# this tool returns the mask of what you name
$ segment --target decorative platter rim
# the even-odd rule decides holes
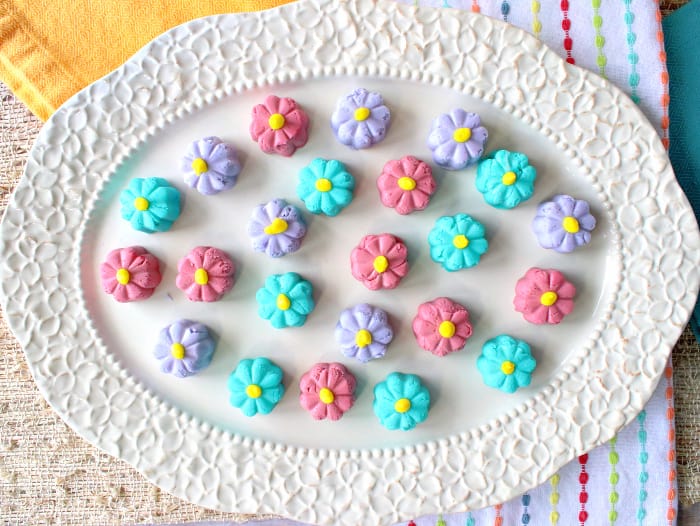
[[[567,461],[608,439],[640,411],[659,380],[672,347],[691,314],[700,278],[700,240],[693,212],[677,183],[660,140],[634,103],[619,90],[590,72],[572,67],[530,35],[507,24],[463,11],[425,9],[370,1],[306,0],[264,12],[210,17],[189,22],[161,35],[118,69],[74,96],[44,126],[2,222],[2,304],[42,394],[69,425],[94,445],[130,463],[160,488],[202,506],[241,513],[279,513],[310,523],[357,524],[350,509],[364,509],[366,523],[383,524],[430,512],[473,509],[505,501],[545,480]],[[106,349],[90,319],[74,269],[80,267],[80,241],[90,213],[108,179],[142,142],[175,120],[227,96],[261,86],[343,75],[390,78],[449,88],[488,102],[542,133],[581,171],[601,197],[615,227],[613,242],[620,254],[613,299],[585,348],[577,351],[548,387],[517,408],[477,428],[422,444],[380,449],[317,449],[285,445],[224,432],[163,402],[130,376]],[[419,483],[410,474],[430,471],[441,474],[437,484]],[[95,407],[96,392],[107,393],[106,416]],[[148,441],[137,422],[149,419]],[[333,475],[333,488],[320,483]],[[159,93],[158,105],[148,99]]]

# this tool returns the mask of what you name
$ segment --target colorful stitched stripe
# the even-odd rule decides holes
[[[573,41],[570,36],[571,21],[568,17],[569,4],[569,0],[561,0],[560,6],[562,13],[562,20],[561,25],[564,35],[563,45],[566,52],[566,61],[571,64],[576,64],[572,54]]]
[[[669,488],[667,494],[668,505],[666,518],[669,526],[674,526],[676,523],[676,509],[675,505],[676,493],[675,445],[675,434],[673,397],[672,374],[672,368],[668,365],[665,370],[666,386],[666,393],[667,407],[666,416],[668,424],[668,436],[669,446],[667,460],[668,460],[669,472],[668,476]]]
[[[662,23],[662,17],[659,5],[659,1],[655,0],[656,6],[656,11],[655,15],[657,24],[657,29],[656,38],[659,45],[659,59],[661,63],[662,69],[660,77],[663,91],[660,102],[662,107],[661,129],[662,133],[662,143],[667,150],[669,146],[669,137],[668,133],[669,125],[669,119],[668,108],[670,100],[669,91],[669,77],[666,65],[666,55],[664,45]]]
[[[442,514],[439,516],[435,526],[446,526],[446,523],[443,518]]]
[[[466,521],[465,526],[475,526],[476,524],[476,522],[471,512],[469,512]]]
[[[579,501],[581,508],[578,515],[578,519],[581,526],[584,525],[588,518],[588,513],[586,509],[586,504],[588,500],[587,486],[586,486],[589,476],[586,470],[586,466],[588,459],[588,454],[584,454],[579,457],[580,468],[579,481],[581,487],[579,495]]]
[[[503,0],[501,4],[500,9],[503,20],[503,21],[508,22],[508,15],[510,11],[510,6],[508,0]]]
[[[637,513],[638,526],[644,526],[646,515],[646,502],[648,495],[646,488],[646,484],[648,480],[649,476],[647,469],[648,453],[646,448],[647,436],[645,425],[646,411],[642,410],[636,418],[639,424],[638,437],[640,448],[639,458],[640,468],[640,473],[638,478],[639,482],[639,505]]]
[[[500,504],[494,506],[495,513],[494,522],[494,526],[503,526],[503,519],[501,515],[501,513],[502,505]]]
[[[531,11],[533,16],[532,21],[532,30],[535,37],[539,39],[542,28],[542,25],[539,19],[539,14],[541,6],[540,2],[537,0],[532,0],[531,5]]]
[[[631,9],[632,0],[623,0],[625,7],[624,19],[627,30],[626,35],[626,39],[628,47],[628,53],[627,58],[630,65],[630,73],[628,79],[628,83],[631,89],[631,98],[637,105],[639,102],[639,98],[637,90],[640,78],[637,70],[637,66],[639,58],[635,50],[634,45],[636,41],[636,35],[633,31],[634,14]]]
[[[521,500],[523,510],[521,518],[521,522],[523,526],[527,526],[530,522],[530,517],[528,508],[531,500],[530,495],[526,493],[522,495]]]
[[[477,13],[481,12],[480,11],[480,7],[478,1],[479,0],[472,0],[471,11]]]
[[[610,468],[609,483],[610,481],[611,488],[609,496],[610,507],[609,516],[610,525],[613,526],[617,520],[618,516],[618,512],[616,510],[616,505],[619,500],[619,494],[617,491],[617,484],[619,481],[619,475],[617,472],[616,467],[619,461],[619,455],[616,449],[617,435],[610,440],[609,445],[610,450],[608,457]]]
[[[595,45],[597,49],[597,53],[596,62],[599,68],[599,72],[602,77],[606,79],[605,68],[607,60],[603,50],[605,43],[605,39],[601,31],[603,21],[599,11],[601,3],[601,0],[592,0],[593,14],[593,18],[592,20],[595,32]]]
[[[560,516],[558,510],[558,505],[560,496],[558,491],[560,479],[560,475],[556,472],[550,479],[551,490],[549,499],[551,507],[550,516],[550,523],[555,526],[558,524]]]

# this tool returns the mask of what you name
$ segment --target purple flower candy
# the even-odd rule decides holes
[[[217,137],[207,137],[192,143],[182,160],[181,166],[185,175],[184,180],[186,184],[205,195],[212,195],[231,188],[236,184],[241,168],[236,152],[233,146],[224,142]]]
[[[386,351],[387,345],[393,340],[393,330],[389,324],[386,312],[376,307],[366,304],[361,304],[343,311],[336,326],[335,333],[336,340],[340,344],[343,354],[348,357],[353,357],[364,363],[374,359],[383,357]]]
[[[340,99],[331,117],[331,126],[339,142],[354,149],[367,148],[383,140],[385,136],[390,123],[390,111],[384,104],[382,96],[378,93],[369,91],[362,88],[358,88],[348,95]]]
[[[295,206],[288,204],[284,199],[275,199],[255,208],[247,230],[253,241],[253,247],[256,251],[265,252],[271,257],[281,257],[299,249],[307,230],[300,212]]]
[[[194,375],[209,365],[212,359],[215,348],[215,343],[208,329],[204,324],[188,320],[178,320],[161,330],[158,341],[153,353],[160,362],[161,371],[182,378]]]
[[[450,170],[460,170],[471,164],[475,163],[483,154],[488,136],[488,132],[481,124],[479,115],[467,112],[462,109],[454,109],[448,114],[441,114],[433,122],[428,139],[428,145],[432,152],[433,160],[440,166]]]
[[[578,247],[589,243],[591,238],[591,231],[596,227],[596,219],[590,213],[589,204],[583,200],[579,200],[567,195],[556,195],[552,200],[540,204],[532,224],[533,231],[537,237],[539,243],[543,248],[552,249],[561,253],[569,253]]]

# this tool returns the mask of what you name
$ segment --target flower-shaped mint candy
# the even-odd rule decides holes
[[[483,154],[488,136],[486,128],[482,126],[479,115],[460,109],[456,109],[447,114],[439,115],[434,121],[428,137],[428,145],[432,152],[433,160],[440,166],[450,170],[460,170],[477,161]]]
[[[162,232],[169,230],[174,222],[180,215],[180,192],[165,179],[154,177],[148,178],[136,178],[131,180],[127,188],[122,191],[120,195],[121,212],[122,218],[130,222],[131,226],[136,230],[147,233]]]
[[[432,175],[432,170],[428,164],[412,156],[406,156],[399,160],[392,160],[386,163],[380,176],[377,181],[381,201],[385,206],[393,208],[400,214],[405,215],[417,210],[423,210],[428,206],[430,199],[436,188],[436,183]]]
[[[467,340],[472,334],[472,327],[467,309],[463,306],[445,297],[442,297],[420,305],[412,324],[413,332],[420,347],[438,356],[444,356],[463,348]]]
[[[331,126],[339,142],[354,149],[368,148],[384,139],[391,120],[390,110],[384,105],[383,97],[378,93],[369,91],[363,88],[359,88],[340,99],[331,117]]]
[[[328,419],[334,421],[338,420],[353,406],[356,383],[354,375],[343,365],[339,363],[318,363],[302,376],[300,383],[300,403],[302,407],[311,413],[312,417],[316,420]]]
[[[275,153],[286,157],[290,156],[299,148],[304,146],[308,139],[308,132],[309,120],[307,115],[298,105],[295,100],[288,98],[280,98],[270,94],[262,104],[257,105],[253,108],[250,129],[251,138],[258,143],[261,150],[266,153]]]
[[[179,320],[160,330],[158,342],[153,353],[160,362],[161,371],[182,378],[194,375],[209,365],[214,353],[216,344],[207,326],[201,323],[188,320]]]
[[[499,150],[478,162],[475,184],[478,190],[483,196],[485,201],[493,207],[501,209],[511,209],[531,197],[534,191],[534,183],[536,176],[536,171],[529,163],[527,156],[521,153],[504,150]]]
[[[276,364],[264,357],[241,360],[236,368],[228,378],[228,387],[230,394],[229,400],[232,406],[239,408],[245,416],[251,417],[257,414],[267,414],[271,412],[281,399],[284,393],[284,387],[282,383],[283,372]]]
[[[213,195],[231,188],[236,184],[241,168],[235,148],[230,144],[226,143],[219,138],[212,136],[195,141],[189,147],[181,162],[181,167],[184,174],[184,182],[204,195]]]
[[[258,303],[258,312],[261,318],[269,320],[273,327],[279,329],[289,327],[301,327],[306,321],[307,317],[313,310],[315,306],[312,294],[313,290],[311,283],[303,279],[299,274],[292,272],[282,274],[275,274],[268,277],[263,288],[259,289],[256,294],[256,299]]]
[[[427,418],[430,406],[430,394],[427,388],[423,386],[418,376],[411,374],[405,374],[398,372],[393,372],[382,382],[378,383],[374,388],[374,395],[373,410],[383,426],[390,430],[399,429],[405,431],[412,429]]]
[[[112,250],[105,260],[100,266],[100,272],[103,289],[114,297],[118,302],[127,302],[143,300],[151,297],[162,278],[158,259],[143,248],[136,246]]]
[[[191,250],[178,264],[178,274],[176,278],[176,286],[184,291],[190,301],[214,302],[218,300],[233,287],[235,267],[230,258],[221,250],[213,247],[199,246]]]
[[[268,256],[276,258],[297,251],[300,247],[307,230],[300,211],[294,206],[289,204],[284,199],[275,199],[255,208],[247,229],[253,243],[253,248],[259,252],[265,252]]]
[[[335,334],[336,341],[340,344],[344,356],[355,358],[364,363],[384,356],[388,345],[393,340],[393,331],[388,321],[387,313],[381,309],[367,304],[360,304],[341,312],[340,318],[336,325]]]
[[[571,313],[574,307],[575,286],[567,280],[561,272],[551,269],[530,268],[522,278],[518,280],[515,290],[514,306],[516,311],[521,312],[526,320],[535,324],[559,324],[565,316]]]
[[[513,393],[519,388],[528,386],[531,382],[531,376],[536,367],[536,362],[531,353],[530,347],[525,341],[516,339],[508,335],[503,334],[485,342],[482,348],[482,352],[477,361],[477,367],[481,374],[486,385],[508,393]]]
[[[352,201],[355,184],[354,178],[340,161],[317,158],[300,171],[297,189],[297,195],[302,200],[309,211],[314,214],[324,214],[328,216],[335,216],[343,210]]]
[[[557,195],[550,201],[544,202],[538,207],[536,216],[533,221],[532,228],[540,245],[544,248],[551,249],[561,253],[569,253],[581,246],[588,244],[591,239],[591,233],[596,225],[596,219],[590,212],[589,204],[583,200],[579,200],[567,195]]]
[[[454,216],[444,216],[438,219],[434,227],[429,234],[428,239],[430,246],[430,253],[432,260],[442,265],[444,269],[451,272],[466,268],[472,267],[478,264],[482,255],[488,250],[488,242],[485,237],[485,229],[483,225],[467,214],[458,214]]]

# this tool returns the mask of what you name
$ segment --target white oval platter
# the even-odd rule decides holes
[[[91,443],[128,462],[164,490],[206,507],[245,513],[273,513],[318,524],[385,524],[431,512],[463,511],[502,502],[541,483],[567,461],[610,438],[642,408],[659,379],[671,349],[689,317],[700,280],[700,239],[693,214],[674,177],[668,158],[652,126],[624,94],[599,77],[569,65],[527,33],[488,18],[461,11],[418,9],[387,2],[307,0],[266,12],[211,17],[184,24],[157,38],[116,71],[77,94],[48,121],[41,133],[2,223],[2,304],[43,395],[68,424]],[[410,153],[429,160],[425,139],[431,118],[460,105],[481,114],[491,133],[488,147],[526,151],[540,174],[533,199],[513,212],[488,208],[473,187],[474,169],[457,174],[435,170],[440,187],[428,210],[403,218],[379,204],[373,180],[386,160]],[[356,199],[338,218],[309,218],[309,234],[300,252],[276,262],[251,251],[244,228],[254,204],[281,196],[300,206],[294,191],[297,170],[318,156],[342,159],[359,180]],[[538,202],[563,191],[588,199],[599,221],[593,243],[573,257],[538,249],[528,226]],[[157,329],[178,317],[193,317],[210,325],[220,339],[213,365],[197,377],[180,380],[161,375],[149,354]],[[572,276],[580,291],[575,313],[558,327],[530,327],[511,307],[514,282],[530,266],[558,267]],[[191,140],[211,134],[230,140],[241,150],[245,166],[235,190],[209,199],[184,190],[175,160]],[[262,154],[247,135],[250,108],[268,93],[294,97],[311,113],[310,143],[289,160]],[[164,282],[156,296],[138,304],[119,305],[100,292],[95,270],[109,249],[131,244],[142,244],[165,262]],[[382,92],[395,117],[386,141],[367,151],[353,152],[335,142],[327,123],[336,99],[358,85]],[[119,217],[116,195],[131,177],[169,177],[185,194],[184,212],[171,232],[149,236],[131,230]],[[363,234],[385,230],[403,236],[413,253],[410,277],[393,293],[369,293],[349,276],[347,254]],[[415,349],[409,323],[417,303],[447,294],[472,308],[476,333],[464,351],[441,359]],[[342,361],[357,374],[360,386],[356,407],[337,423],[313,422],[295,402],[299,376],[316,361]],[[371,414],[371,387],[393,369],[422,374],[434,397],[430,419],[410,433],[386,432]],[[425,239],[437,216],[469,212],[487,224],[492,248],[479,266],[450,276],[427,258]],[[275,332],[257,318],[251,298],[267,274],[297,270],[317,285],[319,306],[303,329]],[[365,301],[387,308],[398,332],[386,358],[363,366],[342,357],[331,339],[339,309]],[[230,252],[239,265],[236,287],[224,301],[211,305],[190,304],[174,286],[176,261],[196,244],[212,244]],[[266,354],[284,367],[287,394],[269,417],[246,419],[227,404],[225,379],[242,357]],[[483,385],[474,365],[482,342],[502,331],[530,340],[539,363],[531,386],[510,397]]]

